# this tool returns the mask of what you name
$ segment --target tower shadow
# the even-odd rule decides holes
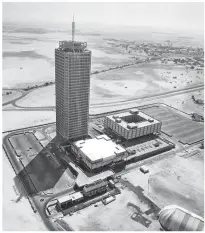
[[[52,189],[53,189],[68,167],[68,165],[57,153],[53,153],[52,143],[53,145],[56,141],[56,138],[55,138],[49,142],[48,145],[43,148],[27,165],[23,165],[26,163],[22,161],[21,162],[23,168],[19,173],[15,179],[18,180],[19,178],[22,182],[25,189],[27,193],[27,195],[31,196],[35,195],[39,193],[43,193]]]

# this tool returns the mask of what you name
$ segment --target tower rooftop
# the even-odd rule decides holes
[[[85,51],[87,47],[87,43],[86,42],[70,41],[59,41],[59,49],[67,52],[83,52]]]

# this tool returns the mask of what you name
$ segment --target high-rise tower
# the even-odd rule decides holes
[[[88,135],[89,102],[90,86],[91,53],[91,51],[87,50],[87,43],[74,41],[75,39],[75,24],[73,16],[72,29],[72,41],[60,41],[59,46],[55,51],[55,72],[56,94],[56,131],[58,136],[65,140],[76,139],[81,138]]]

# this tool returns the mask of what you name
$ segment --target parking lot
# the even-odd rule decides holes
[[[184,144],[192,144],[196,142],[200,141],[204,139],[204,135],[203,124],[193,121],[187,117],[177,112],[177,110],[172,109],[172,108],[160,105],[161,106],[156,106],[145,108],[143,108],[143,112],[158,120],[162,122],[162,131],[171,137],[175,137],[181,142]]]
[[[33,133],[30,132],[22,133],[11,136],[9,140],[13,148],[17,155],[21,159],[17,161],[23,166],[23,169],[19,172],[18,176],[23,182],[25,186],[26,190],[29,195],[33,195],[40,192],[49,193],[54,193],[68,188],[73,182],[73,175],[70,171],[68,167],[67,163],[58,156],[60,152],[58,148],[53,143],[49,143],[49,145],[43,148],[40,141],[35,137]],[[36,130],[37,133],[41,131]],[[38,137],[43,136],[39,134]]]
[[[14,149],[15,150],[18,157],[23,156],[21,157],[26,156],[31,157],[39,153],[43,148],[42,146],[36,138],[33,133],[27,132],[27,133],[15,135],[11,137],[10,138],[9,140]]]
[[[131,144],[130,141],[123,143],[125,146],[125,148],[129,150],[131,154],[128,158],[128,160],[130,160],[134,159],[134,161],[147,158],[166,151],[170,150],[175,147],[174,146],[173,144],[166,142],[159,138],[155,138],[157,139],[151,139],[151,140],[135,144]]]

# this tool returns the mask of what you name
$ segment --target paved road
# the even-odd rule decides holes
[[[172,91],[156,94],[145,96],[142,98],[135,98],[122,101],[117,101],[109,103],[102,103],[94,104],[90,104],[90,109],[101,108],[111,107],[114,106],[119,106],[138,102],[145,101],[157,100],[163,98],[169,97],[177,95],[191,92],[204,89],[204,84],[200,84],[195,86],[194,86]],[[34,107],[23,107],[16,104],[16,101],[24,97],[24,96],[28,94],[23,95],[15,100],[10,101],[10,103],[17,109],[6,109],[3,111],[55,111],[55,106]]]
[[[12,100],[6,102],[1,105],[3,106],[7,106],[5,105],[13,104],[15,100],[16,101],[17,101],[21,99],[27,95],[28,93],[27,92],[20,89],[19,90],[13,89],[8,89],[8,91],[16,90],[15,91],[21,92],[21,96],[18,97]],[[7,90],[6,88],[5,90]]]
[[[176,95],[204,89],[204,85],[198,85],[194,87],[190,87],[175,91],[152,95],[145,97],[142,99],[137,98],[135,99],[128,100],[117,102],[107,103],[97,104],[93,104],[89,107],[91,108],[95,108],[120,105],[124,104],[135,103],[139,101],[156,100],[161,98],[168,97]],[[47,218],[45,211],[46,204],[52,199],[67,192],[67,190],[65,190],[57,194],[48,196],[49,195],[38,195],[38,199],[40,197],[44,197],[46,200],[44,204],[43,205],[39,205],[38,201],[36,200],[37,196],[36,197],[32,197],[32,201],[34,202],[35,206],[42,218],[46,226],[51,230],[55,230],[53,225],[51,221],[51,219]],[[3,146],[10,161],[17,175],[23,168],[19,162],[17,161],[16,156],[13,151],[8,140],[8,138],[14,134],[17,134],[25,130],[20,130],[17,132],[12,132],[14,133],[8,135],[3,138]],[[30,90],[30,91],[22,93],[22,96],[14,100],[8,102],[3,105],[4,106],[8,104],[13,104],[13,106],[17,107],[20,109],[4,110],[5,111],[55,111],[55,107],[53,106],[41,107],[19,107],[15,102],[24,97],[33,90]],[[155,159],[159,159],[166,154],[162,154],[160,155],[155,157]],[[133,167],[127,169],[123,172],[121,174],[128,172],[131,169],[133,169]],[[143,164],[141,163],[137,163],[135,168]],[[174,152],[170,152],[165,155],[169,155]],[[150,160],[146,160],[147,161],[142,163],[146,163]]]
[[[37,209],[40,215],[43,220],[45,225],[49,230],[56,231],[55,225],[52,223],[52,219],[48,218],[45,211],[46,206],[49,201],[54,198],[58,196],[60,196],[68,192],[68,190],[64,190],[54,195],[46,195],[42,194],[38,195],[30,196],[31,202],[32,200],[32,205],[34,205],[34,208]],[[26,174],[27,173],[25,169],[21,163],[19,163],[14,150],[13,149],[9,141],[9,138],[15,135],[20,134],[28,130],[19,130],[18,132],[14,132],[7,135],[3,138],[3,147],[8,158],[17,176],[18,176],[19,173],[23,171]],[[46,201],[42,204],[40,205],[38,200],[41,198],[44,198]],[[23,184],[26,190],[25,184],[23,183]],[[29,178],[30,178],[30,176],[26,176]],[[34,182],[33,185],[35,186]]]
[[[27,91],[24,91],[26,90],[16,88],[15,90],[15,88],[13,89],[4,88],[4,90],[12,91],[13,90],[21,92],[22,95],[21,96],[7,102],[1,105],[3,106],[7,106],[5,105],[12,104],[14,107],[15,105],[15,103],[19,100],[23,98],[31,92],[37,89],[42,88],[47,86],[41,85],[43,86],[39,86],[36,88],[31,89]],[[52,85],[54,84],[51,84],[48,86]]]
[[[134,98],[122,101],[116,101],[109,103],[105,103],[93,104],[89,107],[93,108],[98,107],[103,107],[105,104],[105,107],[109,106],[113,106],[125,104],[131,103],[137,101],[155,100],[156,99],[174,96],[177,95],[191,92],[199,90],[203,90],[204,88],[204,84],[198,84],[200,85],[191,86],[193,87],[188,87],[176,90],[165,92],[157,94],[147,95],[143,97],[139,98]]]
[[[39,194],[32,197],[30,197],[35,207],[38,211],[45,224],[49,230],[56,230],[55,226],[52,221],[52,218],[49,218],[46,213],[46,207],[49,202],[55,198],[56,198],[68,192],[68,189],[52,195]],[[28,129],[22,129],[11,133],[7,135],[3,138],[3,146],[7,155],[16,174],[18,175],[21,170],[24,169],[22,165],[18,162],[14,151],[11,146],[9,142],[9,138],[14,135],[22,133],[25,131],[28,131]],[[158,160],[165,159],[165,158],[173,156],[173,151],[173,150],[166,152],[141,161],[128,167],[128,168],[123,171],[116,174],[116,176],[123,175],[129,172],[130,170],[138,168],[143,165],[152,163]],[[179,152],[184,150],[184,148],[178,148],[174,153]],[[42,197],[45,201],[42,203],[39,202],[39,198],[40,200]],[[44,125],[44,129],[48,127],[48,125]],[[73,187],[68,188],[71,190],[72,188]],[[29,128],[32,129],[33,127]]]

